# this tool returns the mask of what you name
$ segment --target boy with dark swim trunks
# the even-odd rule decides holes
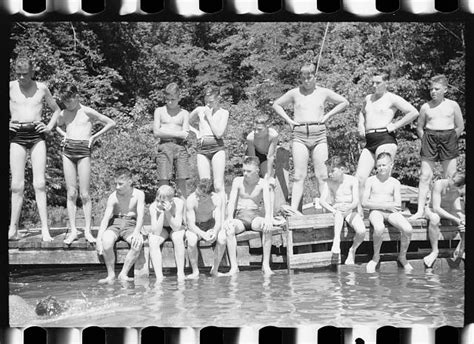
[[[273,105],[275,112],[283,118],[291,127],[293,134],[292,150],[294,169],[294,179],[291,200],[291,207],[295,212],[298,208],[303,195],[304,181],[307,175],[308,156],[312,156],[318,191],[321,192],[321,188],[327,178],[327,170],[325,162],[328,158],[328,150],[326,134],[326,122],[334,115],[343,111],[349,104],[345,98],[331,90],[316,85],[315,65],[306,63],[301,69],[300,77],[301,85],[289,91],[275,101]],[[291,104],[295,112],[292,120],[283,107]],[[331,110],[325,113],[325,106],[327,102],[336,104]]]
[[[236,235],[246,230],[250,230],[262,232],[263,255],[262,270],[265,275],[274,274],[270,267],[270,260],[273,228],[270,205],[269,186],[265,179],[259,178],[259,161],[257,157],[245,157],[243,161],[243,177],[236,177],[233,181],[228,203],[227,214],[227,219],[223,225],[227,235],[227,247],[231,267],[228,274],[234,274],[238,272],[237,258],[236,254],[237,246]]]
[[[11,200],[11,215],[8,236],[9,241],[19,239],[18,230],[19,220],[24,196],[25,168],[28,152],[30,153],[33,175],[33,184],[41,225],[42,241],[51,241],[48,225],[45,172],[46,164],[46,151],[45,134],[50,133],[56,123],[60,110],[46,85],[33,79],[33,66],[30,59],[23,57],[18,57],[14,65],[17,80],[9,82],[9,93],[10,121],[9,125],[10,137]],[[54,112],[47,126],[42,121],[43,100]]]
[[[92,211],[92,204],[89,192],[90,184],[91,158],[91,147],[98,137],[111,129],[116,125],[113,120],[91,108],[80,103],[79,93],[76,86],[71,84],[65,84],[60,91],[60,98],[65,107],[61,112],[58,118],[58,123],[56,130],[63,136],[62,151],[63,167],[67,190],[67,205],[70,227],[70,231],[64,239],[64,243],[69,245],[78,238],[76,223],[76,203],[78,195],[77,188],[77,178],[79,181],[79,191],[82,202],[85,220],[84,236],[88,242],[94,243],[95,239],[91,233]],[[92,135],[92,129],[94,122],[99,122],[105,125],[97,132]]]
[[[106,207],[103,218],[101,222],[96,242],[96,249],[99,255],[103,255],[107,270],[107,277],[98,281],[101,283],[113,283],[115,276],[115,261],[114,246],[116,242],[121,239],[130,244],[130,249],[126,257],[121,271],[118,277],[120,280],[129,281],[134,279],[128,277],[128,273],[138,257],[143,244],[143,238],[141,232],[143,224],[145,201],[145,196],[143,191],[137,189],[132,186],[132,175],[129,169],[125,168],[119,168],[115,173],[115,190],[108,198]]]
[[[218,269],[224,253],[226,245],[226,233],[222,229],[222,218],[224,202],[220,194],[213,192],[213,182],[209,179],[201,179],[194,192],[187,198],[186,205],[187,229],[186,234],[188,255],[193,273],[186,278],[198,278],[199,274],[198,261],[198,243],[201,239],[211,243],[216,241],[216,246],[214,252],[214,262],[210,273],[214,276],[218,275]]]
[[[418,111],[409,103],[398,95],[392,93],[387,90],[389,78],[389,74],[383,71],[377,71],[372,78],[372,86],[375,93],[366,96],[359,115],[358,128],[359,136],[366,138],[366,145],[362,151],[359,158],[356,174],[359,182],[359,195],[362,197],[365,187],[365,183],[375,165],[375,157],[381,153],[386,151],[394,158],[397,150],[397,142],[395,136],[395,131],[413,121],[418,115]],[[393,122],[397,111],[401,111],[404,115],[402,118],[395,122]]]
[[[179,281],[184,280],[185,276],[184,272],[185,256],[184,238],[185,232],[184,222],[185,203],[183,199],[179,197],[175,197],[175,190],[170,185],[163,185],[158,188],[155,200],[149,207],[151,222],[151,230],[148,236],[149,241],[150,255],[157,281],[163,279],[162,266],[162,261],[161,246],[166,239],[170,237],[173,243],[174,252],[177,271],[177,277]]]
[[[443,75],[438,75],[430,79],[430,94],[432,99],[428,102],[422,105],[417,125],[417,131],[418,135],[421,139],[421,167],[419,184],[418,203],[418,208],[416,213],[409,218],[413,220],[423,217],[423,212],[430,185],[435,167],[436,162],[439,161],[443,167],[444,178],[448,178],[455,173],[457,168],[458,144],[458,139],[464,130],[464,123],[462,114],[458,103],[444,97],[448,86],[447,78]]]
[[[260,172],[260,176],[266,180],[270,187],[270,208],[272,213],[271,216],[273,218],[275,191],[276,182],[274,176],[274,165],[279,135],[277,131],[267,125],[268,117],[269,116],[263,115],[256,116],[254,130],[247,135],[247,156],[256,156],[259,160],[260,164],[259,168]]]
[[[431,253],[423,258],[426,267],[430,269],[439,255],[438,243],[440,228],[439,229],[441,218],[446,219],[458,226],[461,236],[461,240],[453,255],[455,260],[459,257],[463,257],[464,251],[465,215],[465,174],[456,172],[447,178],[438,180],[434,183],[431,200],[431,207],[427,205],[425,208],[425,214],[429,221],[429,236],[432,249]]]
[[[189,165],[188,160],[189,156],[187,146],[187,138],[189,131],[189,112],[179,107],[180,95],[180,89],[176,83],[170,83],[165,90],[166,105],[156,109],[154,113],[154,119],[153,130],[154,136],[160,139],[157,149],[158,185],[168,185],[173,176],[174,169],[175,169],[176,185],[185,199],[187,196],[186,181],[189,177]]]
[[[366,228],[362,218],[357,211],[357,207],[359,203],[359,192],[357,179],[353,176],[346,174],[347,170],[343,161],[340,157],[334,156],[328,162],[328,168],[329,174],[326,186],[322,190],[320,202],[322,207],[334,214],[334,240],[331,251],[336,254],[340,254],[340,237],[342,228],[345,220],[354,230],[355,234],[353,244],[349,250],[345,265],[354,264],[356,250],[363,241],[366,233]]]
[[[412,227],[408,221],[401,212],[401,201],[400,182],[391,176],[391,172],[393,167],[393,160],[389,153],[383,152],[376,157],[376,174],[368,178],[366,183],[362,201],[362,207],[369,209],[369,220],[373,228],[373,242],[374,252],[373,257],[366,267],[367,272],[374,273],[380,259],[380,251],[383,240],[383,234],[385,227],[385,221],[387,221],[401,232],[400,249],[398,261],[407,272],[413,269],[406,258],[406,253],[410,242],[412,231]]]

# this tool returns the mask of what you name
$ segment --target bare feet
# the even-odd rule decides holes
[[[280,216],[276,216],[273,218],[273,222],[272,222],[274,226],[280,226],[286,223],[286,219],[284,217]]]
[[[113,283],[115,279],[115,275],[110,275],[103,279],[101,279],[97,282],[100,284],[105,284],[105,283],[109,284],[113,284]]]
[[[118,279],[122,281],[127,281],[129,282],[135,280],[131,277],[128,277],[128,276],[122,273],[121,272],[118,276]]]
[[[156,277],[156,281],[159,282],[163,280],[165,278],[163,274],[156,274],[155,277]]]
[[[199,271],[197,270],[198,271],[194,271],[190,274],[186,276],[186,279],[198,279],[199,277]]]
[[[407,257],[398,257],[397,261],[398,261],[401,266],[403,267],[406,272],[412,271],[413,269],[413,267],[411,266],[406,258]]]
[[[47,242],[52,242],[53,240],[53,239],[50,235],[48,230],[44,231],[42,231],[42,241]]]
[[[378,261],[376,261],[372,260],[368,262],[366,268],[367,273],[375,273],[377,265],[378,265]]]
[[[177,275],[177,280],[180,281],[184,281],[186,279],[186,275],[185,277],[184,273],[181,273]]]
[[[275,273],[272,271],[270,267],[262,267],[262,271],[265,276],[269,276]]]
[[[340,254],[341,250],[340,252],[340,242],[338,241],[334,241],[332,246],[331,251],[334,254]]]
[[[63,244],[69,245],[74,241],[78,239],[77,231],[72,231],[66,235],[66,237],[63,242],[65,243]]]
[[[432,268],[432,267],[436,260],[438,256],[438,252],[437,251],[433,251],[428,255],[423,258],[424,264],[426,269],[427,268]]]
[[[354,265],[355,263],[355,252],[351,247],[348,252],[348,255],[344,264],[347,265]]]
[[[411,215],[408,219],[408,221],[412,221],[417,220],[423,218],[424,218],[424,212],[422,211],[417,211],[415,214]]]
[[[96,241],[96,240],[91,233],[90,230],[84,230],[84,236],[86,240],[90,243],[95,243]]]
[[[239,269],[237,268],[233,269],[232,267],[228,272],[223,275],[228,276],[236,275],[239,271]]]
[[[23,236],[23,235],[19,233],[16,226],[11,226],[9,229],[8,236],[8,240],[16,241],[22,238]]]

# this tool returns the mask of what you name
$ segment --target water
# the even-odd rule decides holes
[[[58,268],[48,270],[16,271],[10,272],[10,294],[19,295],[33,308],[38,300],[48,295],[52,295],[72,306],[64,314],[55,317],[21,316],[13,316],[10,308],[10,325],[20,327],[34,324],[55,327],[70,326],[81,327],[92,326],[142,327],[149,326],[177,327],[184,326],[202,327],[211,325],[223,327],[237,327],[246,325],[292,327],[300,325],[332,325],[340,327],[352,327],[356,325],[364,325],[408,327],[417,324],[436,327],[447,325],[462,327],[464,314],[464,271],[460,269],[448,269],[439,273],[427,272],[421,269],[408,274],[396,269],[369,275],[359,268],[352,271],[308,271],[288,274],[286,270],[276,270],[276,274],[270,277],[264,277],[259,270],[241,271],[237,276],[214,278],[202,273],[199,279],[180,282],[171,273],[160,283],[155,283],[154,276],[138,282],[116,282],[112,285],[98,285],[97,280],[105,276],[105,268],[85,268],[66,271]]]

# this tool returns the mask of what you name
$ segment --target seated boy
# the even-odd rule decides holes
[[[447,219],[457,225],[461,233],[461,241],[454,253],[455,260],[464,253],[465,210],[464,206],[465,182],[465,174],[456,172],[453,176],[446,179],[437,180],[434,184],[431,199],[432,207],[426,206],[425,213],[429,221],[429,235],[432,251],[430,254],[423,258],[426,267],[431,268],[439,253],[438,246],[438,240],[440,232],[440,222],[441,218]]]
[[[67,189],[67,208],[69,217],[70,229],[71,230],[64,240],[64,244],[69,244],[78,239],[76,224],[76,203],[78,195],[77,179],[79,182],[79,187],[84,213],[85,221],[84,236],[89,243],[95,243],[95,238],[91,235],[92,212],[92,205],[91,198],[89,194],[90,185],[91,163],[91,148],[96,139],[116,125],[114,121],[108,117],[87,106],[81,104],[78,90],[76,86],[71,84],[65,84],[60,91],[61,100],[65,107],[61,112],[58,118],[56,130],[63,136],[62,151],[63,168]],[[93,135],[92,130],[94,122],[99,122],[105,125]]]
[[[410,242],[412,231],[412,227],[408,221],[401,213],[401,187],[400,182],[391,176],[393,165],[392,157],[389,153],[383,152],[376,157],[376,165],[377,173],[367,179],[363,195],[362,206],[370,210],[369,216],[369,220],[373,227],[373,242],[374,252],[372,260],[368,263],[366,268],[369,273],[375,272],[376,267],[380,259],[380,251],[383,239],[383,234],[385,227],[384,221],[388,221],[393,226],[401,231],[401,239],[400,252],[398,257],[398,261],[403,267],[405,271],[409,271],[413,269],[406,259],[406,254]]]
[[[262,270],[265,275],[274,274],[270,267],[270,259],[272,239],[272,230],[273,228],[271,215],[269,189],[267,182],[263,179],[259,177],[259,161],[257,157],[245,157],[243,163],[243,177],[236,177],[233,181],[228,203],[227,214],[227,219],[224,225],[227,235],[227,246],[231,268],[228,274],[234,274],[239,271],[236,256],[237,243],[235,235],[241,233],[246,230],[252,230],[262,232],[263,254]],[[261,205],[262,201],[264,210],[263,214]]]
[[[436,162],[439,161],[443,169],[444,178],[448,178],[455,173],[457,168],[458,144],[458,139],[464,130],[464,125],[463,118],[458,102],[444,98],[448,84],[446,77],[442,74],[431,78],[430,89],[431,100],[422,105],[417,125],[417,132],[422,142],[421,153],[421,168],[419,185],[418,204],[418,208],[416,213],[409,218],[416,219],[423,217],[423,212],[425,205]]]
[[[199,276],[198,261],[198,252],[197,248],[199,240],[204,240],[210,243],[217,241],[214,253],[214,262],[210,274],[217,277],[220,262],[225,251],[226,239],[225,231],[221,230],[222,226],[222,218],[224,203],[220,194],[213,192],[213,181],[208,178],[202,178],[199,182],[195,191],[187,197],[186,206],[187,229],[186,234],[188,248],[187,246],[188,255],[193,273],[186,278],[196,278]]]
[[[149,242],[150,255],[157,280],[163,279],[162,266],[162,256],[160,247],[167,238],[171,237],[173,244],[178,280],[185,280],[184,270],[185,258],[185,252],[184,241],[185,229],[183,224],[185,207],[183,198],[175,197],[175,189],[168,185],[163,185],[158,188],[155,200],[149,207],[151,220],[151,230],[148,236]]]
[[[137,259],[143,244],[143,238],[140,232],[143,224],[145,201],[145,196],[143,191],[137,189],[132,186],[132,173],[126,168],[119,168],[115,174],[115,191],[109,196],[103,218],[101,222],[96,242],[96,248],[99,255],[103,255],[107,270],[108,275],[106,278],[99,280],[99,283],[107,283],[111,284],[115,278],[115,273],[114,269],[115,261],[114,246],[116,241],[120,239],[125,240],[131,247],[126,257],[121,271],[118,278],[127,281],[132,279],[128,277],[128,272]]]
[[[346,174],[347,170],[343,160],[339,156],[334,156],[328,162],[328,179],[322,190],[320,202],[321,206],[334,214],[334,240],[331,251],[336,254],[340,254],[340,236],[344,221],[345,221],[354,229],[355,233],[353,244],[349,250],[345,264],[354,264],[356,250],[363,241],[365,236],[366,229],[363,220],[357,211],[357,207],[359,203],[358,179],[356,177]]]

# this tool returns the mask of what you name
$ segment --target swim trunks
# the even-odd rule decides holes
[[[251,225],[253,220],[257,217],[261,217],[262,215],[260,209],[238,209],[235,214],[235,219],[239,220],[243,223],[245,230],[252,230]]]
[[[189,178],[189,161],[188,163],[189,154],[186,146],[187,142],[186,140],[178,139],[161,139],[157,149],[157,154],[156,161],[158,169],[158,180],[168,180],[173,179],[173,165],[176,169],[176,179],[185,179]]]
[[[74,163],[76,163],[80,160],[87,157],[91,157],[91,150],[89,147],[89,140],[82,140],[66,139],[66,141],[62,147],[62,154]]]
[[[19,122],[20,128],[16,131],[10,131],[10,143],[15,143],[20,145],[26,148],[26,149],[30,149],[37,143],[46,139],[44,133],[40,133],[36,131],[36,122]]]
[[[324,124],[316,123],[303,123],[295,126],[293,130],[293,142],[299,142],[305,145],[309,150],[313,150],[317,145],[327,142],[326,128]]]
[[[117,237],[117,239],[121,239],[126,241],[133,233],[135,229],[136,225],[136,218],[134,217],[122,215],[114,215],[110,221],[108,226],[106,230],[111,230]]]
[[[377,212],[381,214],[383,217],[385,222],[386,221],[387,221],[390,215],[395,213],[390,211],[384,210],[374,209],[369,212],[369,217],[371,213],[376,211]]]
[[[216,219],[212,218],[205,222],[196,222],[196,226],[200,228],[201,230],[206,231],[210,230],[210,229],[214,228],[215,224],[215,220]]]
[[[422,144],[421,149],[421,157],[433,161],[445,161],[450,160],[455,158],[459,155],[458,146],[458,138],[455,129],[445,130],[438,130],[424,129],[424,134],[421,141]]]
[[[199,154],[206,156],[209,160],[212,160],[212,157],[218,152],[224,150],[224,140],[221,138],[218,139],[214,136],[203,136],[197,145],[197,149],[196,153]]]
[[[375,154],[378,147],[384,144],[390,144],[392,143],[396,145],[397,143],[394,132],[389,133],[384,127],[383,129],[374,129],[366,131],[366,143],[365,148],[369,150],[371,153]]]
[[[173,232],[173,229],[171,228],[173,227],[167,226],[163,226],[163,230],[164,229],[169,233]],[[174,231],[175,232],[179,231],[184,229],[184,226],[180,226],[182,227],[176,231]]]
[[[256,150],[255,149],[255,153],[256,157],[260,160],[259,161],[261,165],[263,162],[267,161],[267,155],[263,153],[261,153]]]

